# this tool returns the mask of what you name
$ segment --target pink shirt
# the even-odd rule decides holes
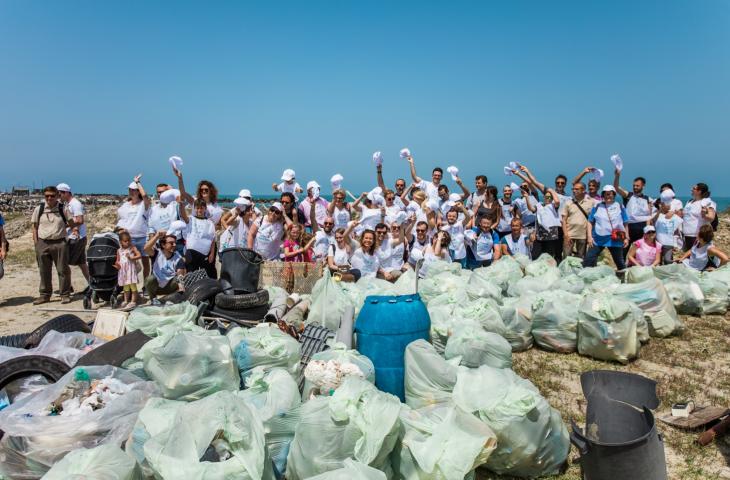
[[[319,226],[323,225],[324,221],[327,217],[327,208],[329,204],[325,199],[319,197],[315,202],[315,212],[316,220]],[[310,198],[305,198],[300,204],[298,208],[300,212],[304,215],[306,221],[305,226],[311,226],[310,211],[311,213],[311,202]]]
[[[646,243],[643,238],[634,242],[636,249],[635,257],[637,262],[642,266],[651,266],[654,262],[656,258],[657,251],[661,251],[662,246],[659,242],[655,242],[654,247]]]
[[[295,256],[285,258],[286,262],[311,262],[311,249],[303,253]],[[299,244],[289,239],[286,239],[283,245],[285,250],[297,250],[301,248]]]

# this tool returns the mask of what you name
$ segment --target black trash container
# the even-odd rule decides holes
[[[582,388],[587,401],[586,429],[582,430],[573,421],[570,441],[579,449],[582,475],[585,480],[667,480],[667,474],[663,440],[657,431],[652,409],[658,407],[659,401],[656,395],[656,382],[641,376],[622,372],[596,370],[584,373],[581,377]]]
[[[261,266],[264,261],[262,257],[258,253],[253,250],[241,248],[229,248],[224,250],[220,253],[221,269],[220,279],[229,282],[237,294],[244,293],[253,293],[258,291],[259,281]]]

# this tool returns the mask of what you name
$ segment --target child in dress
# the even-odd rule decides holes
[[[137,248],[132,244],[130,234],[126,231],[119,233],[120,247],[117,251],[117,256],[115,266],[118,270],[118,285],[123,288],[124,301],[120,308],[127,311],[133,309],[137,306],[138,294],[138,290],[137,286],[138,276],[137,261],[141,258],[141,254]]]

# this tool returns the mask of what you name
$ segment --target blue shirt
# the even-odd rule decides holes
[[[624,223],[628,223],[628,216],[625,208],[617,202],[612,203],[609,207],[605,202],[599,202],[591,211],[587,220],[593,224],[593,236],[594,244],[599,247],[623,247],[623,241],[611,239],[611,230],[624,230]]]

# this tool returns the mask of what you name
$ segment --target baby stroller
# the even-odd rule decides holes
[[[89,272],[89,287],[86,292],[83,301],[84,309],[90,309],[94,303],[102,301],[109,301],[112,308],[116,308],[117,298],[122,289],[118,286],[118,272],[114,265],[116,261],[116,253],[120,247],[118,235],[111,233],[93,235],[87,251],[87,261]]]

